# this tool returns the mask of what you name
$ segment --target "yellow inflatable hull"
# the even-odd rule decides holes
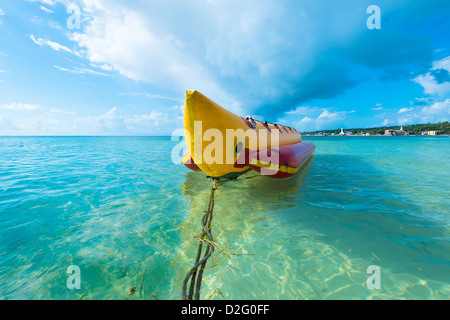
[[[229,175],[242,173],[253,167],[258,163],[263,163],[255,153],[265,150],[274,151],[287,150],[291,153],[294,146],[303,146],[300,133],[296,129],[276,124],[258,121],[250,118],[243,118],[227,110],[197,91],[193,90],[187,90],[185,98],[184,124],[187,146],[187,151],[183,159],[185,165],[194,170],[200,170],[212,177],[221,177]],[[248,157],[243,163],[238,163],[245,153]],[[278,163],[278,169],[288,171],[282,168],[285,164]],[[250,163],[252,154],[254,162]],[[294,169],[299,169],[297,165]],[[307,155],[309,156],[314,150]]]

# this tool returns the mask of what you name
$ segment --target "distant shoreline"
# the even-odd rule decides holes
[[[450,134],[434,135],[396,135],[398,136],[392,135],[380,135],[382,134],[376,135],[362,135],[358,134],[346,135],[323,135],[305,134],[301,134],[302,137],[307,137],[305,136],[312,137],[450,137]]]
[[[348,136],[355,135],[362,136],[366,135],[371,136],[420,136],[435,136],[450,135],[450,122],[445,122],[429,124],[419,124],[399,126],[390,126],[367,128],[347,128],[349,129],[340,128],[332,130],[327,130],[307,131],[300,133],[305,136],[310,135],[316,136],[323,135],[333,135]]]

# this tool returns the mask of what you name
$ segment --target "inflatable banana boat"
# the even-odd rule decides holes
[[[252,169],[257,171],[261,174],[274,178],[287,178],[293,176],[315,151],[315,145],[309,141],[303,141],[299,132],[295,128],[255,120],[249,116],[243,118],[225,109],[197,91],[187,90],[185,98],[184,125],[187,148],[183,158],[184,165],[193,171],[203,171],[206,175],[216,178],[233,178],[245,173]]]

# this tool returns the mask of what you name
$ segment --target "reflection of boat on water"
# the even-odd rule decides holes
[[[266,179],[257,173],[252,171],[236,180],[227,180],[226,183],[221,184],[218,192],[230,195],[234,201],[242,205],[248,204],[254,206],[258,203],[287,203],[291,197],[299,193],[306,173],[313,163],[314,154],[305,163],[302,171],[288,179],[284,180],[278,180]],[[191,203],[195,202],[199,197],[203,198],[200,203],[204,203],[209,196],[210,188],[211,187],[210,180],[206,179],[204,175],[189,171],[186,175],[186,180],[182,185],[182,194],[189,197]],[[204,192],[204,197],[199,196]],[[241,190],[247,190],[245,193]]]
[[[257,121],[250,117],[243,118],[223,108],[197,91],[186,90],[184,123],[187,145],[187,149],[182,162],[189,168],[196,171],[200,170],[212,177],[235,177],[252,169],[262,174],[276,178],[286,178],[294,176],[315,150],[314,144],[309,141],[302,142],[301,135],[296,129],[289,127],[266,122]]]
[[[283,180],[266,179],[255,172],[250,172],[237,180],[229,180],[221,184],[216,192],[215,215],[218,219],[216,223],[223,226],[225,233],[220,234],[220,242],[226,241],[227,236],[235,237],[237,233],[243,234],[252,229],[252,224],[270,218],[270,212],[296,206],[297,202],[297,196],[301,193],[303,183],[307,170],[313,163],[313,156],[305,164],[303,170],[289,179]],[[186,180],[182,185],[182,194],[188,196],[191,204],[189,217],[180,225],[182,229],[181,235],[187,240],[192,239],[192,230],[199,230],[199,221],[204,214],[205,205],[210,197],[210,180],[195,172],[187,172]]]

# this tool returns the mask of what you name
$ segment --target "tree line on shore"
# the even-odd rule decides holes
[[[407,125],[403,126],[403,130],[407,132],[411,135],[420,135],[424,132],[433,131],[437,131],[441,135],[450,135],[450,123],[446,121],[447,122],[443,122],[431,124],[419,124]],[[354,134],[365,134],[369,133],[371,135],[384,135],[386,130],[400,130],[402,126],[385,126],[381,127],[369,128],[365,128],[343,129],[347,132],[351,132]],[[315,134],[320,132],[323,133],[339,135],[341,128],[331,130],[323,130],[311,132],[303,132],[303,134]]]

